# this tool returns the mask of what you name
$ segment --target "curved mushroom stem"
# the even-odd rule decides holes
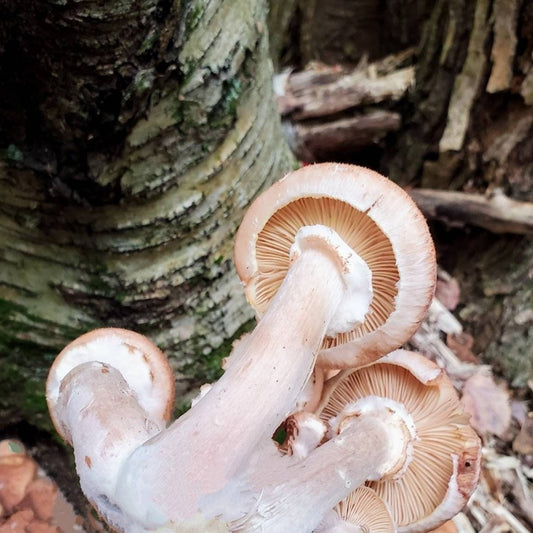
[[[203,514],[208,516],[220,501],[229,502],[232,495],[236,503],[238,497],[250,496],[251,488],[255,486],[255,509],[239,526],[238,531],[249,533],[263,531],[271,533],[283,533],[287,531],[310,532],[316,528],[329,510],[369,479],[380,479],[391,463],[391,453],[398,453],[391,441],[402,437],[402,430],[387,417],[376,417],[369,414],[355,419],[338,435],[311,452],[307,458],[296,462],[287,456],[281,457],[263,449],[254,457],[242,486],[239,496],[235,495],[235,487],[229,487],[202,500]],[[394,463],[401,458],[395,457]]]
[[[281,286],[254,331],[237,345],[224,375],[194,407],[157,438],[146,443],[129,458],[122,473],[121,498],[142,522],[153,508],[161,515],[176,520],[189,518],[196,513],[202,496],[219,491],[246,467],[252,454],[259,444],[269,439],[279,425],[294,408],[298,395],[312,371],[318,349],[332,323],[339,327],[351,327],[364,318],[371,299],[371,275],[367,266],[342,240],[335,232],[323,226],[307,227],[297,238],[293,253],[292,264]],[[177,489],[169,492],[169,486]]]
[[[157,421],[151,420],[139,404],[136,397],[118,370],[106,364],[95,362],[87,362],[72,369],[62,381],[57,409],[61,412],[61,423],[65,435],[73,445],[76,465],[82,489],[87,497],[111,525],[126,530],[130,524],[128,516],[123,514],[115,497],[119,473],[125,460],[141,444],[161,431],[165,425],[162,419]]]

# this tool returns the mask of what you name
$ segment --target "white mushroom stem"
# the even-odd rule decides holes
[[[237,344],[225,374],[193,408],[159,436],[137,450],[128,461],[121,480],[121,499],[140,520],[150,522],[149,513],[176,520],[191,518],[198,509],[198,503],[203,495],[219,491],[234,477],[243,472],[258,444],[270,438],[280,423],[293,411],[297,398],[312,370],[318,349],[325,335],[333,327],[350,329],[365,317],[372,297],[371,274],[367,266],[335,232],[323,226],[313,226],[302,229],[297,236],[292,254],[292,263],[282,284],[254,331]]]
[[[136,397],[120,373],[109,365],[96,362],[90,362],[79,365],[68,373],[61,383],[57,410],[61,415],[61,424],[74,448],[75,461],[82,489],[87,497],[111,525],[128,530],[129,520],[122,512],[115,498],[116,486],[123,463],[136,448],[163,429],[165,422],[151,420],[139,404]]]
[[[376,416],[366,414],[352,420],[340,434],[311,452],[307,458],[296,462],[290,457],[270,456],[263,450],[255,457],[243,482],[240,497],[247,497],[255,486],[255,506],[238,530],[247,533],[266,531],[270,533],[285,533],[289,531],[309,533],[315,529],[329,510],[367,480],[379,479],[388,472],[390,463],[400,463],[406,451],[400,452],[395,440],[405,440],[405,433],[392,415]],[[240,500],[235,488],[230,487],[203,500],[203,514],[210,516],[209,505],[215,507],[217,502],[223,501],[232,504],[230,494],[235,505]],[[234,517],[226,515],[226,519]],[[226,505],[230,510],[232,505]]]

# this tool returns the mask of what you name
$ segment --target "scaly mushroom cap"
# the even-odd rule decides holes
[[[365,398],[373,397],[383,398],[388,402],[394,402],[408,413],[412,421],[416,435],[412,442],[405,466],[396,475],[367,483],[388,505],[399,533],[426,531],[436,527],[456,514],[463,508],[477,484],[480,466],[480,440],[468,423],[468,417],[464,412],[450,380],[441,369],[419,354],[398,349],[370,366],[352,371],[345,371],[335,377],[327,387],[324,400],[319,408],[320,418],[326,422],[337,419],[346,406]]]
[[[62,381],[70,371],[81,364],[94,361],[107,364],[119,371],[131,389],[136,393],[139,404],[145,411],[150,419],[157,421],[168,421],[173,407],[175,385],[172,371],[164,354],[148,339],[142,335],[128,330],[117,328],[101,328],[82,335],[65,347],[56,358],[49,372],[46,387],[46,394],[50,414],[55,427],[59,434],[68,442],[68,438],[56,415],[56,408]]]
[[[342,533],[346,532],[383,533],[395,533],[395,527],[390,513],[385,502],[377,495],[375,491],[365,486],[360,486],[345,499],[335,506],[334,510],[325,519],[315,533]]]
[[[409,339],[420,323],[432,299],[436,276],[435,250],[424,218],[408,194],[391,181],[371,170],[351,165],[325,163],[304,167],[289,174],[266,191],[255,200],[244,218],[236,237],[234,258],[237,271],[245,287],[247,299],[261,318],[281,283],[290,265],[290,250],[296,234],[303,226],[324,225],[334,230],[348,246],[366,262],[372,273],[373,300],[363,322],[351,330],[325,339],[319,357],[319,365],[342,368],[364,365],[397,348]]]

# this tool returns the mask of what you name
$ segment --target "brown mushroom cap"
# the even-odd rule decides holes
[[[24,497],[30,484],[37,474],[37,463],[26,454],[23,446],[18,441],[6,440],[0,443],[0,509],[7,513],[11,513]]]
[[[371,170],[351,165],[325,163],[304,167],[287,175],[257,198],[247,212],[236,236],[234,258],[237,271],[245,287],[247,299],[261,318],[281,283],[290,265],[290,250],[297,232],[301,227],[320,224],[332,228],[366,263],[372,272],[373,299],[364,321],[349,332],[326,338],[319,355],[319,365],[342,368],[366,364],[399,347],[413,334],[431,302],[436,278],[435,252],[425,219],[409,196],[393,182]]]
[[[46,395],[51,418],[58,433],[65,438],[62,426],[57,419],[56,410],[61,382],[72,369],[86,362],[95,361],[108,364],[119,371],[135,394],[140,405],[151,419],[169,421],[173,406],[175,386],[172,370],[164,354],[145,336],[128,330],[117,328],[101,328],[87,333],[77,338],[64,348],[56,358],[49,372],[46,387]]]
[[[395,533],[395,527],[390,513],[385,502],[371,488],[364,486],[359,487],[344,500],[337,504],[334,510],[343,520],[351,524],[359,526],[361,531],[367,533]]]
[[[390,399],[405,407],[416,427],[416,437],[412,444],[412,455],[400,475],[367,483],[388,505],[399,532],[410,532],[425,531],[436,527],[459,512],[466,503],[478,482],[480,463],[480,440],[467,422],[468,417],[464,412],[450,380],[441,369],[419,354],[398,349],[372,365],[352,371],[345,371],[334,378],[319,409],[320,417],[326,422],[340,414],[347,404],[372,396]]]

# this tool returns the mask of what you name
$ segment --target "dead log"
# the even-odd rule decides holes
[[[386,102],[397,101],[402,97],[414,81],[414,67],[410,66],[387,74],[381,75],[372,74],[372,69],[361,70],[357,68],[350,72],[343,71],[337,67],[323,67],[319,70],[307,70],[287,76],[283,88],[283,93],[278,96],[278,108],[282,116],[290,115],[292,120],[302,120],[332,115],[354,108],[372,104],[378,104]]]
[[[496,234],[511,233],[526,235],[533,235],[533,203],[517,201],[508,197],[500,189],[495,189],[490,195],[486,195],[453,191],[425,189],[412,189],[409,193],[422,211],[428,218],[440,220],[452,226],[473,225],[486,229]]]
[[[391,131],[399,129],[402,120],[398,113],[381,109],[360,113],[350,117],[318,123],[283,121],[283,125],[286,137],[293,152],[300,160],[308,162],[319,160],[326,160],[332,154],[355,150],[378,143]]]
[[[369,64],[363,61],[355,67],[349,68],[338,65],[329,66],[314,63],[302,72],[286,72],[276,76],[274,83],[277,96],[278,108],[283,118],[288,139],[295,154],[301,159],[308,162],[335,158],[335,154],[356,150],[379,143],[390,132],[400,128],[401,116],[392,109],[394,103],[402,99],[414,82],[413,50],[409,49]]]

